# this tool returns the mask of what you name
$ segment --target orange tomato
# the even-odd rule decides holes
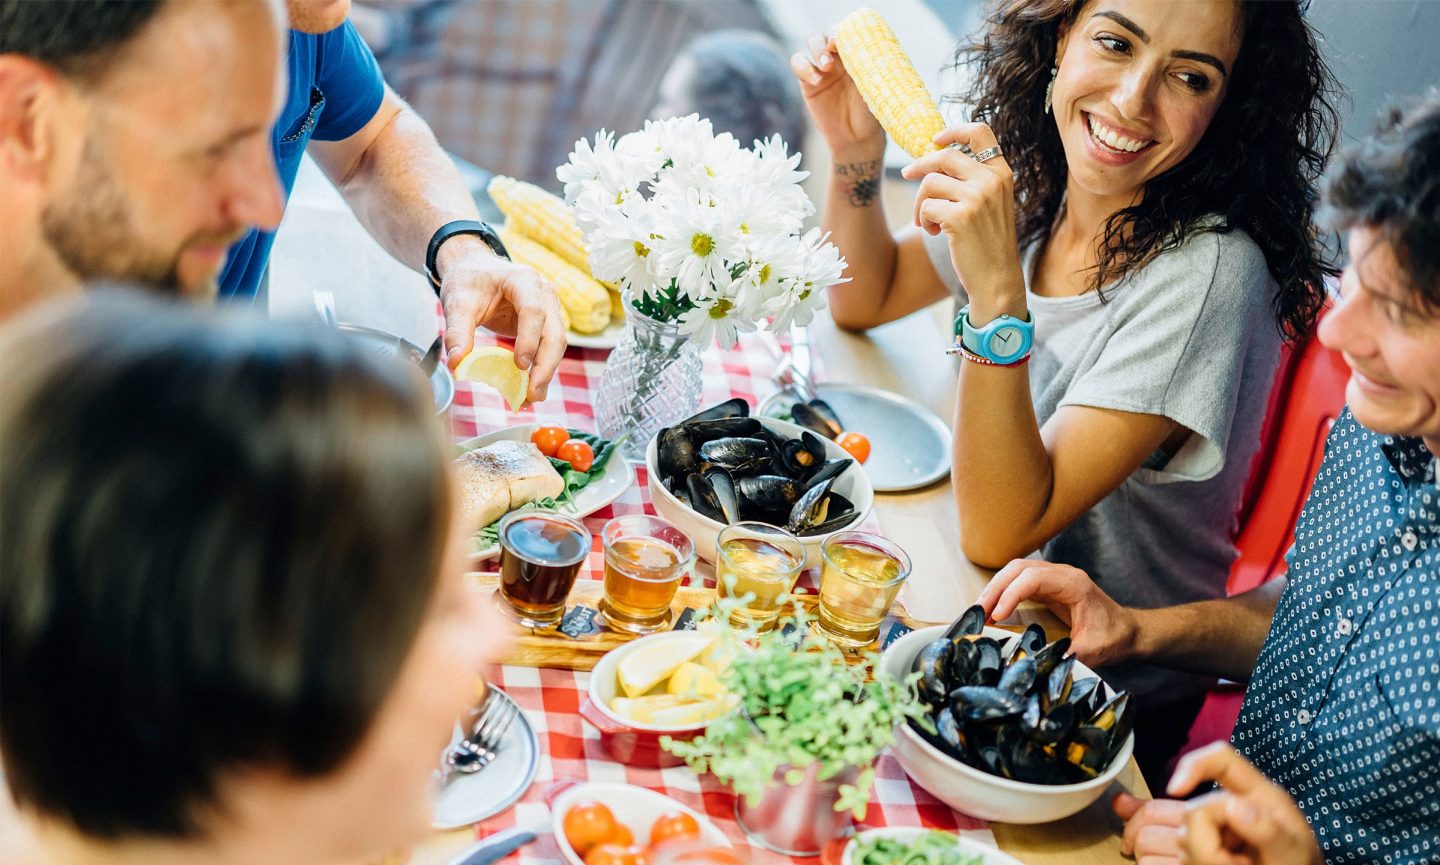
[[[584,857],[585,865],[640,865],[643,852],[640,848],[609,843],[602,843],[592,848]]]
[[[570,436],[569,432],[563,427],[551,425],[538,426],[532,433],[531,440],[546,457],[555,457],[562,444],[569,440]]]
[[[601,803],[590,800],[586,800],[575,804],[565,814],[562,823],[562,828],[567,841],[576,852],[583,857],[592,848],[609,841],[619,825],[608,807]]]
[[[673,839],[658,845],[652,845],[650,852],[654,865],[679,865],[683,863],[690,865],[750,865],[730,847],[718,846],[700,839]]]
[[[610,837],[606,839],[606,843],[627,847],[634,846],[635,840],[632,832],[625,824],[617,821],[615,828]]]
[[[594,461],[594,452],[589,443],[576,439],[569,439],[561,444],[556,454],[557,458],[569,462],[577,472],[588,472]]]
[[[690,815],[682,811],[669,811],[658,817],[652,826],[650,833],[650,844],[654,845],[673,839],[697,839],[701,837],[701,830],[696,820]]]
[[[859,462],[863,464],[871,453],[871,446],[869,440],[863,434],[847,431],[836,438],[835,443],[850,454]]]

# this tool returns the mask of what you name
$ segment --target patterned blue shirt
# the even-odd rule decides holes
[[[1440,499],[1435,458],[1420,439],[1381,436],[1357,424],[1347,408],[1328,437],[1323,465],[1296,527],[1295,543],[1287,558],[1289,579],[1248,689],[1232,743],[1270,778],[1291,792],[1319,840],[1327,862],[1440,863]]]

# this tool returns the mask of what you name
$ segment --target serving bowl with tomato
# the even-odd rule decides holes
[[[551,803],[553,827],[558,846],[569,865],[648,865],[662,848],[678,852],[670,861],[686,861],[686,852],[711,851],[721,855],[706,860],[733,858],[732,845],[721,831],[703,815],[671,798],[645,788],[627,784],[594,782],[578,784],[563,791]]]

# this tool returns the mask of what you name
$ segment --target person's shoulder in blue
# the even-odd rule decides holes
[[[286,102],[272,132],[272,147],[280,179],[288,199],[309,140],[340,141],[357,133],[376,115],[384,95],[384,80],[375,58],[348,20],[327,33],[312,34],[291,30],[289,36],[289,87]],[[254,299],[273,244],[274,234],[253,228],[230,249],[228,260],[219,280],[219,294],[224,299],[246,303]]]

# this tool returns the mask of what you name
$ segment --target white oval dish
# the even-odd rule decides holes
[[[584,865],[583,860],[567,842],[563,829],[564,816],[570,808],[582,801],[591,800],[603,803],[610,809],[617,821],[624,824],[633,833],[636,845],[643,846],[648,844],[650,827],[659,816],[671,811],[681,811],[690,815],[700,827],[704,840],[717,846],[732,847],[731,842],[706,816],[669,797],[643,787],[620,783],[591,782],[579,784],[564,791],[551,802],[552,824],[557,845],[569,865]]]

